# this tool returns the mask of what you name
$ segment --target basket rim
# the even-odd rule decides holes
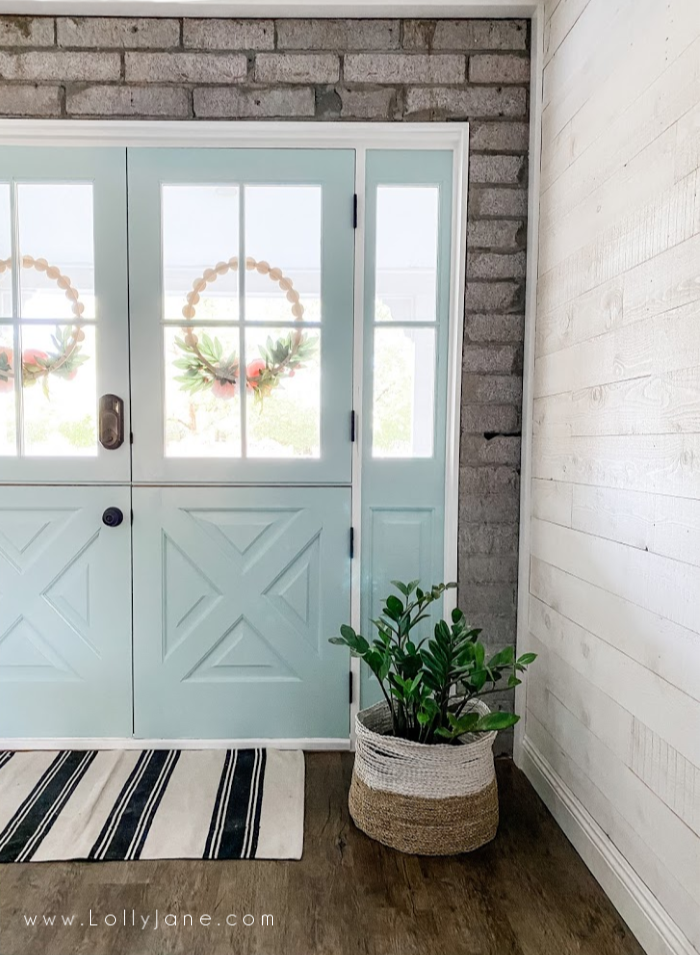
[[[459,753],[462,747],[492,746],[498,734],[496,729],[485,733],[473,734],[466,734],[466,741],[460,740],[457,745],[449,743],[439,743],[429,744],[377,732],[367,725],[367,718],[373,715],[381,713],[389,715],[389,707],[386,701],[382,700],[377,703],[357,711],[356,720],[357,735],[361,734],[377,742],[390,740],[395,741],[403,747],[415,749],[420,752],[429,751],[438,754]],[[485,715],[491,712],[490,708],[481,700],[477,698],[471,701],[469,708],[476,709]]]

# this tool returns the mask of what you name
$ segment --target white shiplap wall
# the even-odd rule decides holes
[[[520,622],[520,644],[541,654],[528,679],[519,760],[650,955],[700,952],[700,0],[546,0],[545,15],[539,247],[530,469],[529,593],[527,619]]]

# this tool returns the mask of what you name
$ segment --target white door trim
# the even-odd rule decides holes
[[[186,750],[264,748],[289,750],[330,751],[349,751],[352,747],[350,739],[329,738],[271,739],[264,738],[216,739],[203,739],[191,738],[173,739],[122,737],[79,738],[0,738],[0,751],[81,750],[136,750],[157,749],[170,750],[179,749]]]
[[[334,121],[312,122],[160,120],[86,120],[22,119],[2,118],[0,122],[0,145],[43,146],[123,146],[202,148],[299,148],[448,149],[460,149],[468,139],[468,123],[353,123]]]
[[[317,0],[313,2],[306,0],[215,0],[21,0],[0,0],[0,14],[15,14],[21,11],[23,15],[101,16],[266,18],[270,17],[289,18],[313,17],[320,18],[349,17],[355,18],[368,17],[493,18],[532,17],[543,0],[489,0],[423,0],[419,2],[405,2],[401,0]]]

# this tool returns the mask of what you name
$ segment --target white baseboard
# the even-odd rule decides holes
[[[549,809],[568,838],[648,955],[698,955],[697,951],[637,873],[576,796],[537,749],[529,738],[525,737],[519,750],[519,765]]]
[[[328,738],[280,739],[144,739],[126,737],[117,738],[0,738],[0,750],[18,751],[37,750],[59,750],[63,749],[82,750],[189,749],[233,749],[256,748],[287,749],[317,751],[347,751],[351,749],[351,739]]]

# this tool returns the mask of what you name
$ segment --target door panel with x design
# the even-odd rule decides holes
[[[0,737],[124,736],[132,733],[131,683],[130,540],[128,520],[118,527],[107,528],[100,519],[105,508],[117,506],[128,515],[130,507],[129,488],[5,487],[2,492],[0,522]]]
[[[348,737],[347,695],[348,656],[326,642],[349,617],[350,562],[349,557],[350,492],[348,488],[134,488],[135,724],[137,736],[207,737],[212,738]]]

